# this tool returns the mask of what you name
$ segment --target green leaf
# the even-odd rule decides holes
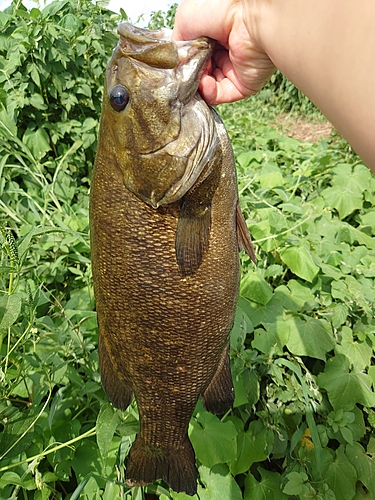
[[[284,308],[293,311],[300,311],[303,307],[306,302],[313,302],[315,299],[314,295],[309,287],[296,280],[291,279],[286,286],[282,285],[275,289],[275,294],[282,300]]]
[[[367,167],[363,164],[359,164],[353,167],[348,164],[339,164],[333,169],[334,175],[332,179],[332,184],[342,189],[346,187],[350,184],[351,190],[356,193],[362,193],[371,186],[372,177],[371,173]]]
[[[0,274],[7,274],[16,272],[18,270],[14,267],[6,266],[0,266]]]
[[[20,258],[24,257],[31,244],[32,239],[36,236],[45,234],[53,232],[64,232],[63,230],[58,228],[52,227],[48,227],[36,226],[31,229],[22,239],[19,245],[18,249]]]
[[[337,410],[341,408],[345,411],[349,411],[358,403],[367,407],[371,407],[375,406],[375,394],[371,389],[372,381],[371,377],[367,374],[354,370],[350,372],[350,360],[345,356],[340,354],[328,360],[324,372],[318,375],[318,384],[327,391],[328,397],[334,409]]]
[[[350,423],[347,424],[347,426],[350,430],[352,434],[354,442],[355,441],[359,441],[366,433],[366,429],[365,425],[364,416],[361,410],[356,406],[350,411],[354,414],[354,421]]]
[[[14,472],[10,471],[6,471],[8,472],[3,473],[1,477],[0,478],[0,485],[3,489],[4,488],[9,484],[17,485],[21,486],[22,485],[22,481],[19,475]]]
[[[281,491],[281,477],[278,473],[265,470],[260,467],[257,469],[262,479],[258,482],[250,472],[246,477],[245,482],[245,487],[244,500],[283,500],[289,497]]]
[[[23,143],[29,148],[33,155],[35,159],[39,160],[44,157],[47,152],[51,150],[50,141],[49,137],[45,129],[41,128],[35,131],[28,128],[25,132],[23,139]]]
[[[63,17],[59,23],[59,25],[71,32],[70,33],[69,36],[72,37],[76,33],[79,28],[81,24],[80,20],[73,14],[69,13]]]
[[[294,274],[310,282],[312,282],[319,270],[318,266],[313,262],[310,252],[303,246],[290,246],[280,251],[280,256],[282,260]]]
[[[4,294],[0,299],[0,329],[5,329],[9,327],[16,322],[20,313],[22,304],[22,296],[18,294],[14,294],[10,295]]]
[[[359,371],[363,370],[371,364],[371,360],[373,353],[372,347],[368,345],[366,341],[362,342],[353,339],[353,335],[352,330],[348,327],[344,326],[341,331],[341,345],[337,345],[334,350],[339,354],[345,355],[350,361]]]
[[[64,387],[60,387],[59,389],[54,396],[53,399],[51,406],[50,412],[48,418],[48,423],[51,430],[52,426],[54,419],[55,414],[62,401],[64,396],[64,392],[65,392],[67,388],[66,386]]]
[[[337,328],[344,324],[347,318],[349,310],[347,306],[344,304],[340,303],[340,304],[335,305],[332,316],[331,320],[332,324],[335,328]]]
[[[240,153],[237,157],[237,160],[240,166],[244,169],[246,169],[251,163],[254,160],[259,163],[261,163],[265,156],[264,152],[257,150],[252,150],[254,151],[249,151]]]
[[[346,427],[342,427],[341,429],[340,427],[340,431],[342,435],[342,436],[347,443],[352,444],[353,444],[353,436],[351,430]]]
[[[210,469],[204,466],[199,467],[200,479],[204,486],[198,485],[198,495],[200,500],[242,500],[242,494],[240,488],[234,478],[229,472],[227,467],[224,465],[216,465]]]
[[[42,11],[42,16],[45,18],[50,17],[50,18],[63,9],[64,7],[68,2],[68,0],[62,0],[64,1],[53,2],[50,4],[46,5]]]
[[[357,474],[358,480],[362,482],[365,486],[369,492],[375,492],[375,458],[369,454],[366,454],[362,446],[358,443],[354,443],[346,446],[346,451],[345,453],[347,457],[356,470]]]
[[[332,278],[336,280],[338,280],[343,277],[343,273],[337,268],[332,265],[321,263],[320,266],[323,273],[327,276]]]
[[[230,339],[231,350],[242,350],[245,339],[247,334],[252,332],[254,329],[251,321],[241,306],[241,301],[245,299],[240,298],[237,305],[236,313],[234,323],[231,334]]]
[[[5,487],[9,484],[20,486],[25,490],[33,490],[36,488],[35,479],[33,478],[26,478],[23,476],[22,478],[17,474],[11,471],[6,471],[2,476],[0,480],[0,487]]]
[[[229,462],[235,459],[237,454],[237,432],[233,423],[229,421],[225,422],[220,421],[216,416],[203,410],[201,413],[198,413],[196,419],[191,420],[190,429],[190,438],[198,460],[204,465],[211,467],[216,464]]]
[[[234,369],[232,369],[232,373],[235,396],[235,400],[232,407],[236,408],[245,404],[249,404],[254,405],[259,399],[260,394],[260,390],[259,377],[255,371],[251,371],[246,368],[237,375],[235,373],[237,359],[233,361]]]
[[[105,500],[118,500],[121,498],[121,494],[122,490],[121,490],[119,485],[114,482],[108,482],[105,487],[105,488],[102,499]],[[160,495],[159,500],[163,500],[163,495]],[[192,499],[188,497],[187,500],[188,500]]]
[[[304,316],[303,318],[291,318],[287,323],[289,324],[290,330],[289,338],[286,344],[290,352],[295,355],[302,356],[311,356],[309,357],[325,360],[326,358],[326,353],[334,347],[335,343],[332,335],[332,331],[329,323],[324,320],[318,320],[308,316]]]
[[[86,132],[95,128],[98,124],[98,120],[94,119],[89,117],[90,118],[86,118],[83,123],[82,126],[81,132]],[[91,93],[90,91],[89,97],[91,97]],[[84,87],[83,85],[82,87]]]
[[[359,193],[351,188],[350,182],[349,180],[347,184],[344,189],[336,187],[329,187],[322,191],[322,195],[329,206],[334,208],[338,211],[340,219],[343,219],[354,211],[362,208],[363,199],[363,195]]]
[[[4,12],[0,11],[0,26],[4,26],[11,18],[12,17]]]
[[[351,165],[344,164],[335,166],[334,175],[332,179],[332,186],[322,191],[322,195],[325,199],[328,205],[338,210],[340,219],[344,218],[356,210],[362,208],[363,198],[363,193],[371,183],[371,175],[367,168],[362,165],[357,165],[353,170]]]
[[[92,475],[94,470],[97,474],[102,474],[103,462],[97,444],[93,441],[85,439],[77,448],[73,458],[71,461],[71,466],[74,470],[78,481],[84,481],[87,476]],[[98,491],[99,486],[93,478],[89,480],[92,489]]]
[[[198,496],[196,495],[192,496],[188,495],[185,493],[178,493],[171,490],[170,492],[170,498],[171,498],[174,500],[199,500]],[[161,495],[160,497],[160,500],[164,500],[164,497],[163,499]],[[169,498],[169,497],[165,497],[165,500],[168,500]],[[109,499],[107,500],[111,500],[113,499]]]
[[[362,222],[363,225],[367,225],[371,227],[372,233],[374,236],[375,234],[375,210],[369,210],[367,213],[363,214],[360,218]]]
[[[283,317],[283,307],[282,303],[279,298],[273,296],[271,300],[266,305],[262,305],[258,303],[252,302],[240,296],[241,307],[247,315],[251,321],[254,328],[260,324],[271,323]]]
[[[9,138],[16,137],[17,135],[17,129],[16,125],[9,115],[6,111],[3,105],[2,104],[2,108],[0,111],[0,134],[5,135],[5,137]]]
[[[47,106],[44,101],[42,96],[40,94],[34,93],[29,99],[29,104],[38,110],[43,110],[47,109]]]
[[[274,439],[274,435],[272,431],[265,427],[263,423],[259,420],[255,420],[250,423],[249,429],[245,432],[238,433],[237,456],[236,460],[230,463],[230,471],[235,476],[249,470],[252,464],[257,462],[261,462],[267,459],[272,450]]]
[[[32,79],[37,86],[40,87],[40,74],[38,70],[38,68],[36,64],[32,64],[31,66],[30,73]]]
[[[277,354],[283,354],[283,348],[288,342],[291,331],[291,326],[290,322],[277,320],[275,323],[265,323],[264,325],[266,330],[260,329],[255,330],[254,335],[254,339],[252,342],[252,347],[268,355],[274,352]]]
[[[36,9],[35,7],[30,10],[30,16],[35,19],[37,19],[41,13],[41,12],[37,7]]]
[[[276,165],[272,165],[268,164],[270,165],[265,165],[258,177],[259,182],[262,188],[267,188],[271,189],[285,184],[285,181],[281,171]]]
[[[262,278],[258,272],[254,271],[249,271],[241,281],[241,289],[240,293],[242,297],[246,297],[246,298],[262,305],[267,305],[271,299],[273,295],[272,289],[268,283]]]
[[[374,247],[374,237],[370,236],[359,229],[348,225],[348,229],[350,234],[351,239],[353,242],[356,241],[361,245],[365,245],[367,248],[372,250]]]
[[[290,472],[287,476],[288,481],[284,487],[283,492],[288,495],[295,496],[300,496],[303,498],[308,491],[308,489],[305,483],[308,481],[308,475],[302,472],[301,473],[297,472]]]
[[[99,414],[97,418],[96,427],[96,436],[98,445],[100,452],[103,457],[107,454],[115,431],[117,427],[119,422],[118,415],[114,410],[111,404],[107,403],[101,406]]]
[[[257,244],[267,252],[271,252],[277,248],[284,240],[283,236],[278,236],[275,232],[273,228],[272,229],[268,220],[263,220],[254,225],[250,224],[249,226],[250,232]]]
[[[338,499],[353,498],[355,494],[356,487],[357,474],[355,469],[346,456],[344,451],[344,447],[341,445],[336,451],[336,456],[334,460],[323,467],[322,477],[324,477],[329,486],[333,491]]]
[[[25,452],[32,442],[34,435],[32,429],[32,424],[35,418],[33,408],[22,412],[18,411],[9,418],[1,435],[0,444],[0,461],[4,458],[8,459]]]

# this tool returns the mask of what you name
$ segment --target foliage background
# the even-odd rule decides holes
[[[290,111],[316,117],[318,111],[284,78],[277,73],[264,91],[250,101],[224,106],[219,109],[229,131],[237,161],[241,204],[256,245],[258,261],[256,268],[242,255],[243,275],[237,314],[231,337],[233,375],[236,393],[234,409],[220,419],[204,411],[199,403],[189,429],[200,472],[198,498],[202,500],[304,499],[345,500],[375,497],[374,369],[375,179],[337,134],[319,144],[305,143],[283,136],[271,126],[277,113]],[[123,464],[139,425],[135,405],[124,412],[114,411],[103,392],[98,371],[96,319],[92,291],[88,238],[88,193],[96,146],[104,70],[117,39],[116,27],[121,17],[88,0],[55,2],[42,9],[28,10],[17,0],[0,15],[0,381],[0,498],[44,499],[75,498],[188,500],[186,495],[173,493],[161,481],[146,488],[126,488]],[[167,13],[155,12],[149,27],[173,23],[174,7]]]

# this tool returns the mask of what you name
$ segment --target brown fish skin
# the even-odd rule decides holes
[[[148,484],[162,477],[173,490],[193,495],[197,489],[197,475],[194,452],[187,435],[188,424],[199,396],[208,410],[222,415],[233,403],[233,389],[229,365],[228,337],[232,326],[238,294],[239,268],[237,231],[237,183],[232,150],[223,125],[216,113],[208,109],[214,147],[204,162],[204,152],[189,148],[202,163],[196,182],[181,198],[174,199],[174,189],[187,167],[186,158],[169,154],[180,135],[184,141],[179,150],[188,150],[182,121],[186,118],[193,127],[189,135],[193,142],[204,125],[187,110],[192,100],[201,100],[195,94],[201,73],[211,53],[200,41],[185,59],[187,66],[194,57],[196,62],[184,73],[190,73],[188,87],[181,92],[182,82],[176,81],[176,69],[171,56],[171,68],[164,68],[165,78],[159,68],[147,69],[147,55],[142,53],[142,30],[138,30],[141,40],[126,41],[126,34],[132,27],[120,27],[122,47],[116,49],[107,69],[107,83],[104,95],[98,151],[92,180],[90,210],[92,267],[98,318],[100,369],[103,385],[112,404],[124,411],[135,395],[139,411],[140,431],[132,447],[126,466],[127,482],[130,486]],[[131,96],[124,111],[113,111],[108,94],[115,84],[123,84]],[[159,86],[162,79],[171,93],[160,105],[160,116],[156,110],[160,95]],[[153,165],[141,165],[143,154],[150,154]],[[136,175],[138,167],[151,173],[148,178]],[[167,155],[163,155],[163,144],[172,144]],[[158,55],[151,54],[150,59],[158,61]],[[138,59],[127,54],[141,53]],[[148,84],[142,88],[142,81],[148,78]],[[154,172],[161,172],[163,183]],[[151,138],[156,133],[154,146]],[[155,207],[161,199],[164,204]]]

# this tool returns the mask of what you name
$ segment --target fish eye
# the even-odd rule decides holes
[[[109,93],[110,103],[113,109],[118,112],[122,111],[126,106],[129,100],[129,94],[126,88],[121,85],[116,85],[111,89]]]

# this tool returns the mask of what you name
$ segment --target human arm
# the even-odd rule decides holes
[[[181,39],[194,38],[205,35],[219,40],[227,52],[218,57],[214,53],[215,65],[222,64],[213,74],[202,77],[201,93],[210,104],[232,101],[255,93],[273,72],[275,66],[315,103],[370,167],[375,171],[375,33],[373,26],[375,19],[375,1],[365,0],[359,3],[352,0],[184,0],[177,12],[174,37]],[[195,6],[195,15],[187,9],[188,4]],[[193,20],[194,15],[200,17],[200,21]],[[241,22],[246,27],[240,31]]]

